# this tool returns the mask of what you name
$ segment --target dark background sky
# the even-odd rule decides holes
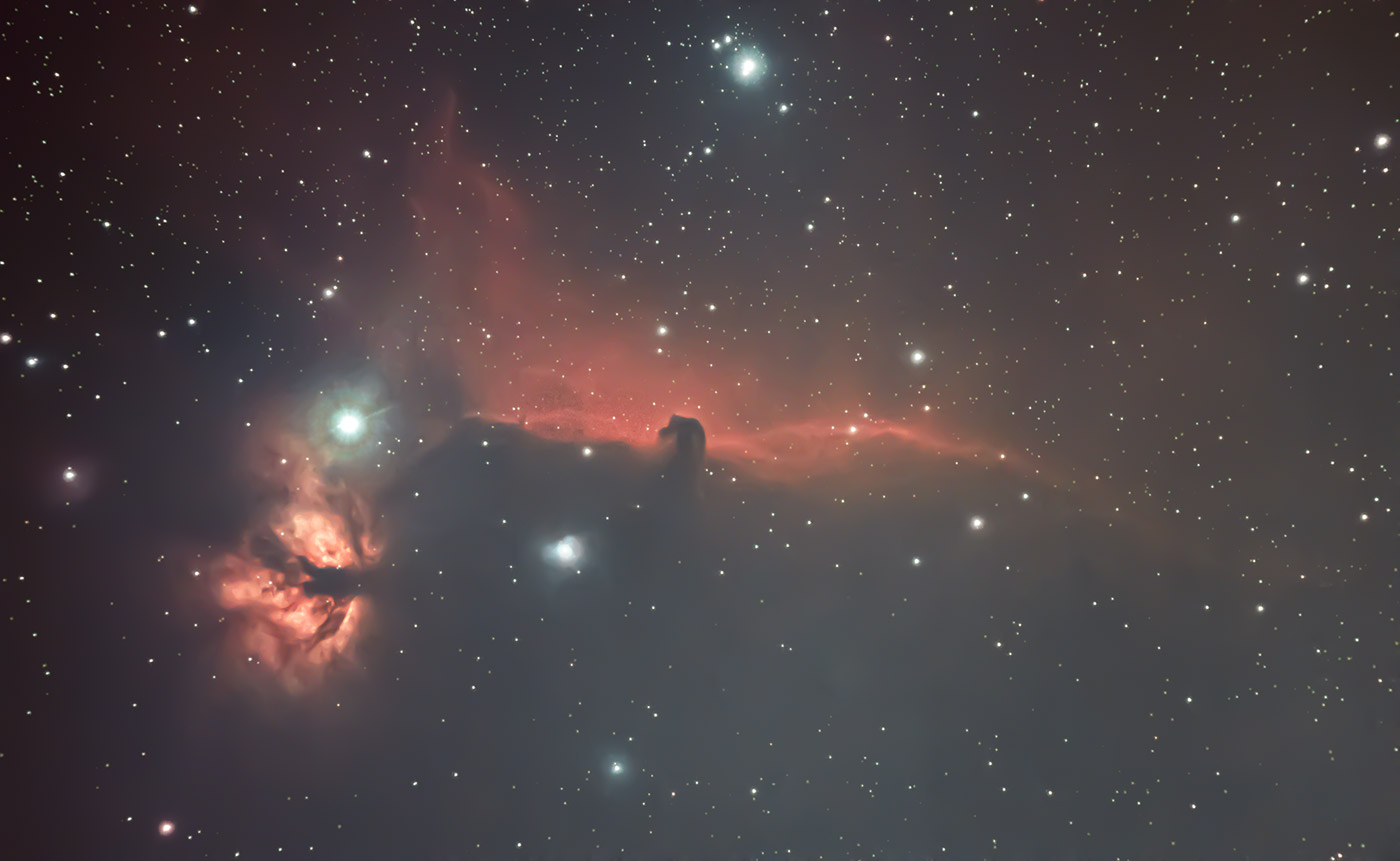
[[[1400,858],[1400,628],[1395,587],[1400,253],[1400,10],[1387,2],[975,3],[216,3],[18,6],[2,16],[4,194],[0,196],[0,385],[9,455],[0,460],[1,841],[14,858],[1116,858]],[[315,572],[286,523],[310,511],[356,559],[344,572]],[[277,601],[355,615],[325,643],[283,620]],[[272,576],[257,602],[233,606],[227,583]],[[673,413],[699,419],[706,437],[657,437]],[[365,427],[336,432],[346,409]]]

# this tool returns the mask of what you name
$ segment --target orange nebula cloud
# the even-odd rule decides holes
[[[364,597],[352,594],[320,594],[309,589],[315,571],[361,571],[377,562],[383,550],[370,534],[368,509],[360,496],[341,483],[328,483],[308,453],[279,459],[279,468],[270,472],[279,502],[244,536],[240,550],[225,555],[218,563],[219,603],[236,613],[238,646],[240,651],[276,673],[288,687],[295,690],[317,681],[326,667],[339,660],[351,658],[355,638],[362,627],[367,609]],[[300,452],[301,446],[287,445],[288,450]]]

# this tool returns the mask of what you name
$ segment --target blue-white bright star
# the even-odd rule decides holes
[[[347,442],[356,440],[364,433],[366,424],[363,416],[354,410],[346,409],[336,414],[333,423],[333,430],[338,437]]]
[[[577,567],[582,557],[583,549],[581,541],[576,536],[566,536],[547,547],[546,556],[552,561],[559,565],[567,567]]]
[[[757,53],[741,51],[735,54],[730,64],[730,69],[737,81],[743,84],[753,84],[763,77],[765,70],[765,64],[761,55]]]

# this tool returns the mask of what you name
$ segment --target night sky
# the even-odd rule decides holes
[[[0,372],[6,455],[0,459],[0,853],[8,858],[657,859],[1400,859],[1400,88],[1400,7],[1391,2],[800,2],[211,3],[16,4],[1,17]]]

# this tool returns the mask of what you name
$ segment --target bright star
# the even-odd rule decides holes
[[[1231,223],[1239,223],[1242,217],[1238,214],[1231,214]]]
[[[68,467],[62,472],[62,477],[65,482],[71,483],[75,481],[77,477],[77,473],[72,467]]]
[[[922,364],[925,361],[926,357],[925,353],[921,350],[916,349],[911,353],[910,358],[911,362],[916,365]]]
[[[614,774],[619,774],[623,772],[623,767],[621,763],[614,761],[611,766],[611,772]]]
[[[30,368],[36,368],[40,362],[39,358],[35,356],[30,356],[25,359],[25,365]]]
[[[343,440],[352,441],[360,436],[365,428],[365,419],[356,412],[347,409],[338,413],[334,421],[334,431]]]
[[[175,824],[169,820],[164,820],[158,824],[158,833],[162,836],[169,836],[173,834],[175,830]]]
[[[985,520],[980,516],[973,516],[970,521],[970,528],[974,530],[982,530],[985,526]]]
[[[729,68],[741,83],[752,83],[763,76],[764,65],[760,56],[749,54],[739,54]]]
[[[1382,133],[1375,136],[1374,143],[1375,147],[1382,150],[1388,148],[1391,142],[1391,138],[1388,134]]]
[[[549,546],[546,555],[559,565],[576,567],[582,556],[582,544],[576,536],[567,536]]]

